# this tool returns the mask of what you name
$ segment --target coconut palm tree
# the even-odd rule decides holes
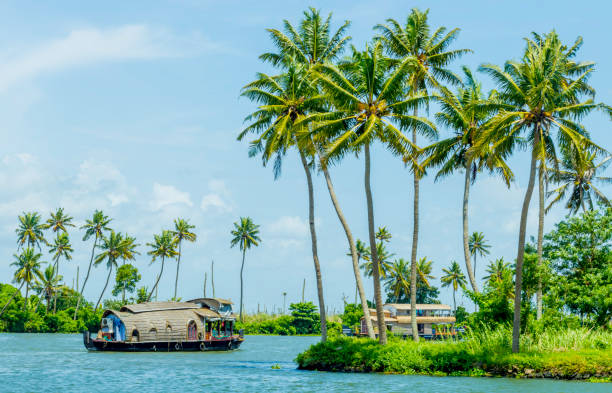
[[[612,184],[612,178],[608,177],[598,176],[598,172],[603,172],[610,163],[612,159],[612,155],[606,155],[598,164],[594,161],[597,159],[597,153],[589,150],[588,148],[581,148],[577,149],[571,149],[563,154],[559,169],[552,168],[550,175],[549,181],[562,184],[559,187],[549,192],[548,196],[555,196],[546,209],[547,211],[556,203],[565,198],[568,191],[570,191],[565,207],[568,209],[570,214],[576,214],[581,208],[585,213],[588,205],[588,210],[593,210],[595,201],[607,206],[611,205],[609,200],[602,191],[597,188],[595,184],[599,183],[606,184]]]
[[[511,270],[509,262],[504,261],[503,257],[492,261],[491,261],[487,267],[486,272],[489,274],[483,278],[488,282],[489,286],[494,286],[499,283],[503,281],[505,272]]]
[[[583,98],[594,95],[594,89],[587,84],[588,78],[594,67],[594,63],[578,63],[573,60],[582,42],[581,37],[570,47],[563,44],[554,31],[544,36],[535,35],[528,40],[521,62],[511,61],[506,62],[503,69],[495,65],[487,64],[481,65],[480,70],[492,77],[499,88],[499,98],[507,107],[499,112],[492,121],[491,127],[476,145],[475,149],[491,149],[504,158],[510,155],[516,148],[526,146],[531,150],[531,163],[529,179],[521,213],[516,264],[514,322],[513,320],[513,352],[519,352],[520,317],[521,305],[522,276],[527,216],[535,181],[537,167],[544,171],[546,161],[557,162],[555,140],[564,148],[574,147],[579,149],[583,143],[592,144],[587,138],[585,128],[577,122],[591,111],[599,107],[591,98]],[[539,224],[542,228],[544,211],[542,207],[539,216]]]
[[[62,277],[57,275],[55,269],[53,265],[48,265],[44,271],[38,274],[39,283],[41,292],[41,296],[45,299],[46,306],[46,310],[48,313],[50,306],[51,298],[54,298],[57,290],[59,288]]]
[[[87,272],[81,288],[74,314],[72,319],[76,320],[77,315],[85,287],[86,286],[94,259],[94,254],[98,244],[98,240],[104,237],[104,233],[111,230],[108,226],[112,219],[107,216],[100,210],[96,210],[91,219],[86,220],[86,223],[79,229],[84,229],[85,233],[83,237],[83,241],[87,241],[90,237],[94,236],[94,242],[92,248],[90,260]]]
[[[18,267],[14,274],[14,282],[20,284],[19,288],[14,293],[9,300],[0,311],[0,317],[12,302],[16,296],[21,290],[24,285],[26,285],[26,292],[24,302],[24,311],[26,310],[29,290],[30,286],[40,272],[40,267],[43,262],[39,261],[41,254],[39,253],[35,253],[33,247],[28,247],[22,250],[21,254],[14,254],[15,261],[10,265]]]
[[[94,263],[96,266],[106,261],[106,266],[108,270],[108,273],[105,285],[95,306],[94,310],[96,310],[100,304],[105,291],[106,290],[112,273],[113,267],[117,269],[118,265],[117,261],[123,255],[124,239],[122,234],[111,231],[108,237],[102,237],[101,243],[98,247],[101,251],[95,258]]]
[[[471,286],[474,292],[478,292],[478,285],[472,265],[469,244],[468,219],[468,206],[470,185],[474,183],[479,172],[486,167],[491,171],[498,172],[508,187],[513,178],[512,172],[504,160],[499,157],[493,157],[491,152],[485,152],[481,157],[467,154],[481,136],[488,122],[500,106],[496,101],[494,92],[489,93],[488,98],[482,93],[481,84],[475,80],[469,68],[462,67],[465,75],[463,85],[458,89],[456,94],[442,87],[438,100],[440,104],[440,111],[435,116],[437,121],[454,132],[453,136],[435,143],[425,148],[423,153],[426,157],[423,167],[441,167],[435,177],[436,181],[459,170],[464,170],[463,215],[463,238],[464,258]]]
[[[476,259],[477,255],[481,257],[486,256],[490,254],[490,245],[488,245],[483,233],[481,232],[473,232],[469,238],[468,243],[469,253],[473,256],[474,260],[473,269],[473,274],[476,278]]]
[[[26,288],[24,302],[24,306],[23,310],[27,311],[29,289],[36,280],[40,273],[41,264],[45,262],[40,261],[42,254],[40,253],[36,253],[32,247],[25,248],[20,255],[14,255],[16,260],[10,265],[18,267],[15,273],[15,281],[18,282],[25,283]]]
[[[54,232],[60,231],[66,233],[67,231],[67,227],[72,227],[76,226],[72,223],[73,217],[70,216],[64,213],[64,209],[60,207],[55,212],[51,212],[50,215],[45,224],[43,224],[43,229],[50,229]]]
[[[18,250],[24,247],[38,247],[39,251],[41,250],[40,243],[42,242],[46,244],[43,231],[45,225],[41,223],[41,217],[39,213],[35,212],[25,212],[18,217],[19,221],[19,226],[16,230],[17,236]]]
[[[241,289],[240,294],[240,320],[243,321],[243,272],[246,253],[247,250],[254,246],[255,247],[259,245],[261,241],[259,237],[259,225],[254,224],[254,223],[250,217],[241,217],[239,222],[234,222],[234,228],[231,232],[232,238],[230,243],[232,248],[237,245],[242,252],[242,260],[240,274]]]
[[[388,19],[386,24],[379,24],[374,27],[381,34],[376,38],[384,43],[385,49],[390,55],[403,61],[409,60],[412,69],[406,82],[409,96],[414,97],[421,95],[428,96],[430,88],[439,89],[443,81],[453,84],[460,84],[460,79],[447,68],[452,61],[471,51],[467,49],[459,49],[449,50],[449,46],[457,37],[460,30],[456,28],[449,31],[444,27],[440,27],[432,33],[428,22],[428,9],[424,13],[417,8],[413,8],[407,18],[404,26],[394,19]],[[419,225],[419,181],[423,173],[415,159],[411,157],[412,163],[414,195],[413,208],[413,233],[411,257],[411,314],[413,337],[414,341],[419,341],[418,330],[416,319],[416,272]],[[417,146],[417,134],[420,133],[431,139],[435,135],[413,126],[412,131],[412,144]],[[413,116],[418,117],[418,106],[414,106],[413,111]]]
[[[176,300],[177,296],[177,292],[179,271],[180,263],[182,252],[182,241],[185,240],[191,242],[195,242],[197,237],[195,233],[191,232],[195,227],[195,225],[189,224],[188,220],[179,218],[174,220],[175,228],[173,232],[174,233],[175,241],[178,245],[178,251],[177,266],[175,282],[174,297]]]
[[[391,233],[388,231],[386,227],[379,227],[379,228],[375,236],[380,242],[386,242],[388,243],[392,237]]]
[[[161,265],[160,272],[153,287],[152,287],[147,300],[149,302],[157,287],[163,272],[165,260],[167,258],[173,258],[177,257],[178,253],[176,250],[176,243],[174,240],[174,233],[169,230],[163,230],[161,234],[158,235],[154,235],[154,243],[147,243],[147,246],[151,247],[151,249],[147,254],[152,256],[151,265],[158,259],[156,258],[161,258]]]
[[[374,287],[380,343],[386,343],[386,327],[384,323],[378,261],[376,250],[375,228],[372,195],[370,181],[370,145],[377,140],[382,141],[393,153],[403,156],[410,156],[415,149],[414,145],[398,128],[416,127],[424,132],[435,133],[435,126],[428,120],[405,114],[407,110],[423,104],[428,97],[416,96],[404,100],[403,93],[403,85],[410,69],[410,59],[396,64],[383,56],[381,43],[377,43],[361,52],[353,48],[353,56],[337,65],[323,64],[318,67],[317,80],[333,106],[312,128],[318,139],[329,141],[323,160],[338,159],[346,153],[363,150],[365,159],[364,183],[367,203],[369,240],[372,253]]]
[[[450,268],[442,268],[444,275],[441,277],[442,287],[452,286],[453,292],[453,306],[454,312],[456,315],[456,298],[455,294],[459,287],[464,289],[467,283],[465,275],[463,274],[459,265],[456,261],[452,261]]]
[[[388,276],[388,272],[392,269],[392,264],[391,259],[396,255],[389,252],[383,242],[378,242],[376,246],[376,252],[378,257],[379,265],[379,275],[381,279],[386,279]],[[360,265],[364,272],[367,277],[373,277],[374,274],[373,269],[373,261],[372,254],[369,247],[366,247],[363,254],[362,258],[365,262]]]
[[[389,270],[385,283],[385,288],[390,298],[388,301],[399,303],[405,301],[408,297],[410,293],[410,283],[409,279],[410,275],[410,267],[409,262],[401,258],[394,261]]]
[[[63,257],[66,261],[70,261],[72,258],[73,249],[70,243],[69,238],[67,232],[62,232],[57,234],[53,244],[52,244],[50,248],[49,253],[53,254],[52,259],[54,263],[53,266],[56,276],[60,277],[59,276],[59,260]],[[57,290],[54,295],[54,300],[53,313],[56,314],[57,298]]]
[[[431,276],[432,268],[432,261],[427,259],[427,257],[421,257],[417,262],[417,282],[421,283],[424,287],[428,288],[430,287],[429,280],[435,278],[432,274]]]

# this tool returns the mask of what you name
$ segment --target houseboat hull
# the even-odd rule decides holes
[[[98,339],[92,339],[89,331],[83,331],[83,339],[85,348],[89,351],[106,351],[129,352],[171,352],[194,351],[228,351],[238,349],[244,340],[244,338],[235,336],[221,339],[172,342],[165,341],[153,342],[136,342],[114,341],[109,341]]]

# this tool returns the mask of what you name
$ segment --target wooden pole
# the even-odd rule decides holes
[[[212,260],[211,267],[211,278],[212,294],[213,298],[215,297],[215,293],[214,278],[214,260]]]
[[[306,279],[304,278],[303,282],[302,295],[301,302],[304,303],[304,297],[305,287]]]
[[[207,277],[207,273],[205,272],[204,278],[203,293],[203,297],[206,298],[206,291]]]

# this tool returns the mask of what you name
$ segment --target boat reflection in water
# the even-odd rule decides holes
[[[232,311],[232,301],[216,298],[199,298],[183,302],[150,302],[123,306],[120,310],[106,310],[101,321],[101,326],[96,337],[92,338],[89,331],[83,331],[84,346],[91,351],[199,351],[220,350],[225,351],[239,348],[244,339],[242,332],[235,334],[234,330],[236,318]]]

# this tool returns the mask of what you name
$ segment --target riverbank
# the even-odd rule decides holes
[[[422,341],[418,343],[407,340],[392,338],[387,345],[381,346],[371,339],[341,337],[333,338],[324,343],[314,344],[307,350],[296,357],[299,369],[341,372],[412,374],[443,376],[495,376],[529,378],[547,378],[573,380],[585,380],[595,382],[612,382],[612,332],[592,332],[586,329],[579,329],[574,331],[557,332],[557,338],[552,331],[536,339],[527,335],[523,337],[523,353],[511,354],[509,336],[499,331],[471,335],[463,341],[429,342]]]

